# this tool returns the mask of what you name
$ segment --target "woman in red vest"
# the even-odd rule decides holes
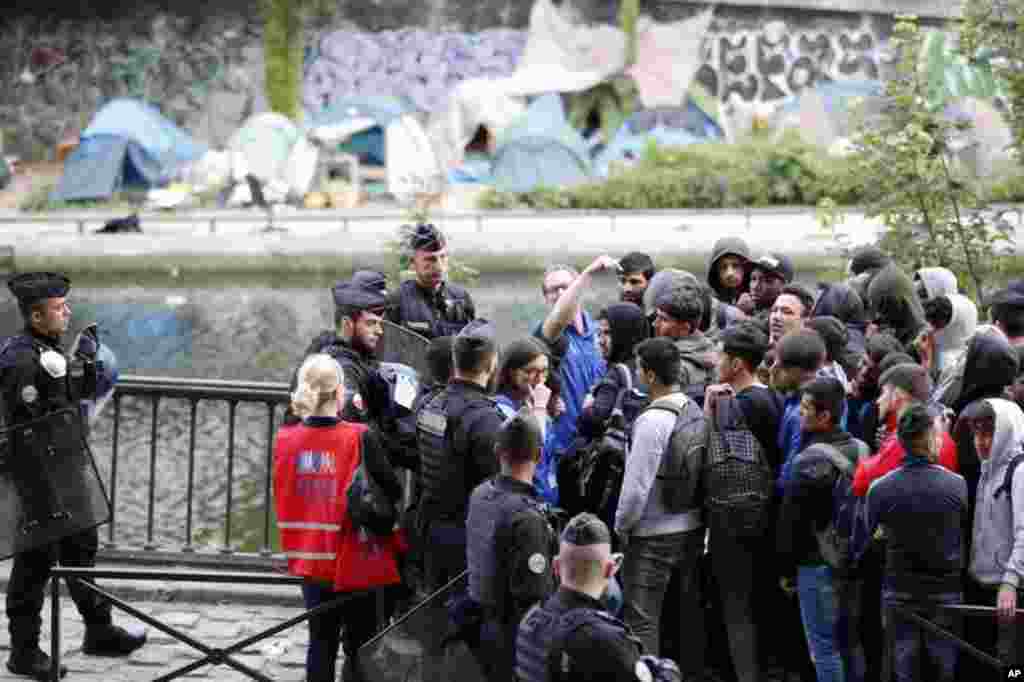
[[[299,370],[297,390],[292,394],[292,409],[303,421],[280,429],[275,444],[273,474],[276,509],[282,548],[288,559],[289,573],[306,578],[302,590],[306,607],[310,609],[346,594],[336,586],[350,583],[352,567],[345,559],[346,545],[356,534],[365,539],[366,535],[354,527],[347,513],[346,490],[360,461],[389,498],[397,500],[401,495],[401,486],[376,438],[366,425],[346,422],[338,418],[339,406],[344,405],[344,377],[340,364],[327,354],[315,354],[307,358]],[[344,604],[309,620],[310,641],[307,656],[307,682],[334,682],[339,642],[343,647],[345,658],[342,679],[348,682],[359,679],[355,658],[358,647],[376,634],[377,596],[372,586],[351,596]],[[378,580],[380,587],[397,582],[397,571]]]

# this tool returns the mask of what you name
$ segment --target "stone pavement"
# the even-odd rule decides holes
[[[303,610],[299,587],[219,585],[136,583],[103,580],[99,585],[133,606],[208,646],[222,648],[300,614]],[[62,661],[69,669],[67,680],[87,682],[139,682],[156,678],[202,657],[200,652],[114,608],[114,622],[126,627],[147,627],[149,640],[145,646],[126,659],[116,659],[88,656],[80,652],[84,629],[80,614],[62,589],[61,610]],[[238,661],[276,680],[287,682],[303,680],[308,631],[306,622],[250,646],[235,657]],[[183,678],[230,682],[251,679],[227,666],[204,666]],[[4,664],[9,656],[9,637],[5,617],[0,629],[0,682],[29,679],[9,674]],[[50,641],[50,601],[48,596],[42,612],[43,620],[42,648],[49,653]],[[0,562],[0,588],[5,594],[11,561]]]

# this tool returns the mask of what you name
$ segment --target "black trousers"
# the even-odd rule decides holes
[[[94,567],[99,542],[98,531],[94,528],[66,538],[56,543],[14,556],[6,600],[6,606],[12,651],[21,651],[38,647],[41,627],[41,613],[52,568],[58,560],[63,566],[78,567]],[[87,626],[111,624],[111,609],[109,603],[74,581],[68,581],[68,588],[71,596]]]

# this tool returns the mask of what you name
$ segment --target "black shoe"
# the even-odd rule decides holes
[[[87,627],[83,644],[82,650],[86,655],[119,657],[128,655],[145,644],[146,640],[146,634],[135,635],[118,626],[112,625]]]
[[[19,675],[27,676],[44,682],[51,678],[51,658],[44,652],[37,648],[24,651],[13,651],[7,663],[7,667],[10,672]],[[63,678],[67,673],[67,667],[60,665],[60,677]]]

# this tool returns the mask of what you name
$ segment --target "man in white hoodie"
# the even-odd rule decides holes
[[[997,649],[999,658],[1008,664],[1017,664],[1023,651],[1016,618],[1018,590],[1024,587],[1024,467],[1010,465],[1014,458],[1021,453],[1024,439],[1024,413],[1015,403],[1003,399],[991,398],[976,402],[964,414],[970,424],[981,466],[977,498],[973,521],[973,538],[969,569],[970,578],[977,583],[972,601],[996,605],[998,622]]]

